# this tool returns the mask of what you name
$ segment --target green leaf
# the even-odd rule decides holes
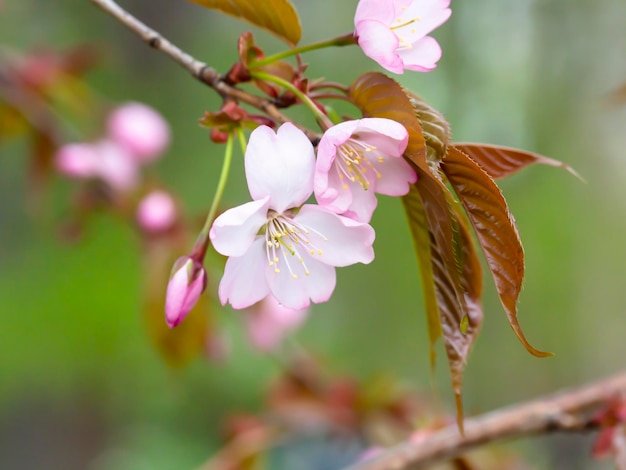
[[[408,194],[402,198],[410,229],[418,262],[422,287],[426,309],[426,315],[428,328],[430,356],[431,372],[434,368],[436,360],[435,344],[442,333],[432,265],[431,260],[431,240],[428,228],[428,223],[423,203],[415,185],[412,185]]]
[[[288,0],[189,0],[202,6],[220,11],[265,29],[271,32],[291,45],[295,45],[299,42],[301,35],[301,29],[299,17],[292,3]]]
[[[535,164],[541,164],[563,168],[578,178],[585,181],[574,169],[562,162],[535,153],[502,146],[473,143],[454,143],[453,146],[471,158],[475,162],[493,179],[499,179],[510,175],[528,166]]]
[[[521,290],[524,272],[524,253],[516,226],[503,196],[492,178],[472,159],[456,147],[449,147],[448,152],[442,163],[441,167],[461,201],[470,220],[473,225],[490,269],[501,301],[513,330],[527,350],[532,354],[539,357],[548,356],[552,353],[543,352],[536,349],[528,342],[518,322],[517,301]]]

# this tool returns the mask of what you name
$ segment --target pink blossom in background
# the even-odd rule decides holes
[[[63,174],[70,177],[80,179],[96,177],[98,173],[98,152],[95,145],[88,143],[70,143],[59,148],[55,156],[55,166],[58,171]]]
[[[371,262],[375,258],[372,246],[375,234],[370,226],[336,214],[318,205],[304,203],[312,195],[315,158],[313,147],[306,135],[291,123],[285,123],[275,132],[267,126],[259,126],[251,134],[245,156],[245,169],[248,186],[253,201],[228,210],[215,220],[210,231],[210,238],[215,249],[228,258],[219,288],[219,296],[222,304],[230,303],[236,309],[248,308],[271,293],[285,308],[302,309],[308,307],[311,301],[318,303],[329,299],[334,289],[336,280],[335,267]]]
[[[172,197],[168,192],[161,190],[156,190],[149,193],[141,199],[137,207],[136,214],[137,221],[140,227],[149,232],[160,232],[171,228],[176,220],[177,216],[176,204]]]
[[[404,126],[393,120],[381,118],[365,118],[360,120],[345,121],[328,129],[323,135],[318,146],[314,185],[315,195],[318,203],[334,211],[363,222],[369,222],[377,204],[376,193],[394,196],[401,196],[407,194],[411,184],[418,180],[415,172],[402,156],[408,142],[408,133]]]
[[[112,141],[106,139],[92,143],[73,143],[62,146],[55,155],[55,166],[59,172],[69,177],[78,179],[99,178],[105,182],[114,189],[120,191],[127,191],[134,188],[139,180],[139,170],[135,161],[129,154],[127,150]]]
[[[165,305],[166,321],[169,328],[173,328],[182,322],[195,305],[206,286],[207,281],[206,272],[202,264],[190,257],[185,256],[178,259],[174,264],[167,288]]]
[[[425,72],[433,70],[442,54],[440,46],[435,39],[427,35],[447,20],[451,13],[448,0],[360,0],[355,15],[355,34],[357,42],[365,54],[393,73],[401,74],[406,70]]]
[[[125,148],[141,162],[151,161],[163,154],[170,140],[170,132],[169,125],[161,115],[152,108],[144,104],[131,102],[116,108],[108,117],[107,128],[109,137]]]
[[[271,294],[251,307],[246,313],[244,319],[247,332],[251,342],[259,351],[268,352],[275,350],[280,344],[284,337],[297,329],[304,321],[308,315],[308,309],[302,309],[296,310],[287,308],[279,304],[277,300]]]

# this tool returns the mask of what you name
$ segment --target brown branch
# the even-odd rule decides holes
[[[350,466],[347,470],[408,470],[418,469],[432,463],[451,459],[479,446],[509,438],[533,434],[544,434],[557,431],[582,432],[594,429],[598,426],[592,420],[593,414],[601,409],[613,397],[626,394],[626,372],[576,389],[561,392],[551,396],[488,413],[482,416],[465,420],[465,436],[460,435],[456,425],[451,425],[415,442],[405,442],[388,449],[376,458]]]
[[[223,97],[229,97],[247,104],[263,112],[279,123],[290,121],[271,101],[246,92],[228,84],[216,70],[182,50],[160,34],[146,25],[121,7],[114,0],[90,0],[136,34],[151,47],[162,52],[191,73],[197,79],[214,89]],[[319,140],[319,136],[307,129],[303,129],[309,139],[313,141]]]

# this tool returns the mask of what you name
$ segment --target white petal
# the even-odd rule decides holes
[[[267,220],[267,214],[269,203],[269,196],[265,198],[247,203],[230,209],[221,214],[214,222],[210,231],[210,238],[215,250],[226,256],[241,256],[249,249],[255,238],[259,230]]]
[[[377,184],[381,181],[373,177],[369,187],[366,191],[359,183],[349,183],[351,194],[351,201],[345,212],[349,213],[348,217],[360,222],[369,223],[372,217],[374,211],[377,206],[377,199],[375,195],[377,191]]]
[[[317,205],[308,204],[303,206],[301,210],[294,218],[294,222],[310,228],[311,233],[307,234],[316,253],[312,255],[315,259],[332,266],[347,266],[358,262],[368,264],[374,259],[374,252],[372,246],[375,236],[373,228],[367,224],[358,222],[348,218],[340,216]]]
[[[271,201],[269,207],[280,213],[289,208],[298,207],[311,195],[313,188],[313,174],[315,162],[315,156],[313,146],[305,134],[291,123],[285,123],[279,128],[277,134],[267,126],[260,126],[252,132],[248,144],[245,160],[245,167],[249,190],[253,199],[257,200],[269,196]]]
[[[265,275],[265,271],[267,267],[267,260],[264,247],[265,239],[260,236],[250,247],[248,251],[242,256],[228,258],[223,276],[219,286],[219,297],[223,306],[228,302],[236,309],[240,309],[248,307],[254,304],[266,296],[269,292],[269,287],[266,281]]]

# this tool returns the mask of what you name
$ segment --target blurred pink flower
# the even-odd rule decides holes
[[[174,264],[167,288],[165,305],[166,321],[169,328],[173,328],[182,322],[195,305],[206,286],[207,281],[206,272],[202,264],[190,257],[186,256],[178,259]]]
[[[365,54],[393,73],[402,74],[405,69],[423,72],[432,71],[441,57],[441,48],[435,39],[426,35],[449,19],[451,11],[448,7],[451,0],[360,0],[355,15],[355,34],[357,42]]]
[[[108,117],[107,127],[109,137],[127,149],[140,162],[152,161],[162,154],[170,141],[170,132],[169,125],[159,113],[147,105],[135,102],[130,102],[115,109]]]
[[[139,171],[136,163],[127,150],[112,141],[106,139],[93,143],[73,143],[62,146],[55,155],[55,166],[59,172],[73,178],[81,179],[92,178],[98,178],[104,181],[116,190],[126,191],[135,187],[139,179]]]
[[[176,205],[172,197],[168,192],[161,190],[155,190],[143,197],[137,206],[136,217],[140,227],[149,232],[160,232],[169,229],[175,223],[177,216]]]
[[[370,262],[375,258],[372,246],[375,234],[370,226],[336,214],[317,205],[303,203],[312,195],[315,158],[313,147],[306,135],[291,123],[285,123],[275,132],[267,126],[259,126],[251,133],[245,157],[246,178],[253,201],[226,211],[215,220],[209,234],[214,247],[221,254],[229,256],[219,288],[219,296],[222,304],[229,302],[236,310],[249,307],[271,293],[282,306],[293,309],[304,309],[312,302],[326,302],[334,290],[336,279],[335,267]]]
[[[251,342],[258,350],[265,352],[270,352],[276,349],[280,344],[283,338],[298,328],[304,321],[308,314],[308,309],[290,309],[280,305],[272,295],[269,295],[248,309],[244,318],[247,332]]]
[[[366,118],[360,120],[346,121],[329,128],[323,135],[318,146],[314,185],[316,199],[321,205],[362,222],[369,222],[377,204],[376,193],[394,196],[407,195],[411,184],[417,180],[417,175],[402,156],[408,141],[408,134],[404,126],[393,120],[381,118]]]

